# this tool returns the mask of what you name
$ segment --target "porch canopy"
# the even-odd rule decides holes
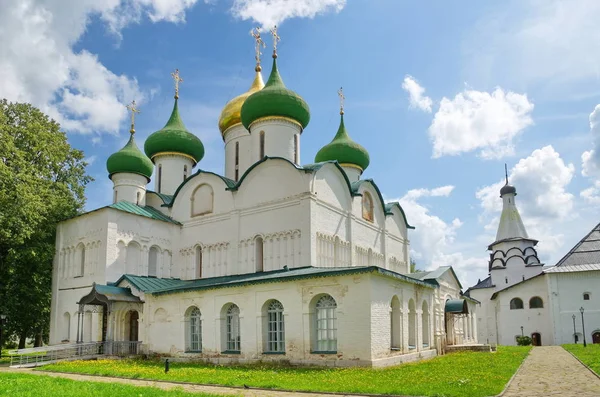
[[[139,297],[133,295],[129,288],[116,287],[116,286],[101,285],[93,283],[91,292],[84,296],[83,296],[77,304],[82,305],[109,305],[114,302],[120,302],[143,303]]]
[[[468,314],[468,307],[467,303],[465,299],[456,299],[452,300],[447,300],[445,304],[445,312],[447,313],[460,314]]]

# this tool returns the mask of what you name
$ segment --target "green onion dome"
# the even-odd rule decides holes
[[[109,175],[109,179],[114,173],[133,173],[145,176],[149,181],[153,171],[153,163],[137,146],[134,139],[134,133],[131,133],[130,139],[124,147],[109,157],[106,164]]]
[[[346,165],[357,166],[363,171],[367,168],[370,162],[370,158],[369,154],[365,148],[351,139],[346,130],[342,111],[340,124],[337,133],[331,142],[319,150],[315,158],[315,162],[322,162],[335,160],[342,165]]]
[[[303,129],[308,125],[310,118],[310,113],[308,105],[301,96],[285,87],[277,68],[276,56],[274,56],[272,69],[268,81],[263,89],[254,93],[247,98],[244,103],[241,110],[241,122],[247,130],[252,123],[262,118],[269,117],[279,117],[288,118],[297,122]]]
[[[203,144],[199,138],[187,130],[181,119],[178,109],[178,98],[176,97],[172,113],[166,125],[160,130],[150,135],[145,142],[144,149],[147,156],[151,159],[160,154],[170,154],[174,153],[186,156],[192,158],[195,164],[203,158],[204,154],[204,148]]]

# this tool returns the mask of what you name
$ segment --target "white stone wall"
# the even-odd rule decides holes
[[[300,159],[300,135],[302,131],[301,127],[297,124],[282,118],[267,118],[269,119],[260,120],[254,123],[250,127],[250,133],[252,137],[254,152],[254,162],[261,160],[260,153],[260,133],[264,130],[265,138],[265,156],[274,157],[282,157],[294,163],[301,163],[301,161],[296,162],[294,154],[294,136],[298,135],[297,141],[298,159]]]
[[[492,282],[498,290],[506,288],[512,285],[528,279],[542,272],[542,266],[536,266],[526,267],[523,261],[523,255],[521,251],[516,250],[508,251],[513,248],[517,248],[530,255],[534,246],[532,241],[514,241],[504,242],[494,245],[491,250],[494,255],[502,257],[506,260],[506,267],[502,269],[493,268],[491,271]],[[507,254],[506,258],[501,252],[496,253],[495,250],[501,250]]]
[[[130,173],[116,173],[111,176],[111,180],[113,181],[113,203],[120,201],[126,201],[143,206],[146,205],[146,186],[148,182],[147,178],[141,175]]]
[[[155,165],[155,169],[154,173],[155,177],[155,182],[154,191],[161,193],[170,195],[174,194],[178,187],[184,180],[186,176],[188,177],[193,174],[194,161],[189,157],[176,154],[159,154],[152,159]],[[159,169],[161,169],[160,174],[161,174],[159,179]],[[183,172],[185,168],[187,168],[187,172]]]
[[[582,322],[580,307],[584,307],[584,319],[587,343],[592,343],[592,336],[594,332],[600,332],[600,271],[589,271],[585,272],[553,273],[546,274],[550,291],[550,304],[549,309],[552,314],[554,338],[555,344],[574,343],[573,332],[573,319],[571,315],[575,314],[575,329],[579,336],[579,343],[583,343]],[[583,293],[590,293],[590,300],[583,300]]]
[[[239,146],[238,180],[242,176],[247,169],[255,162],[255,153],[256,149],[254,146],[255,143],[252,137],[242,124],[238,124],[228,129],[225,135],[225,176],[233,180],[236,180],[235,165],[235,152],[236,142]]]

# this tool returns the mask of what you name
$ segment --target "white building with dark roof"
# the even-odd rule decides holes
[[[399,203],[386,203],[373,179],[360,179],[370,160],[367,150],[349,137],[342,115],[336,137],[317,154],[314,163],[302,165],[300,158],[301,135],[308,134],[309,108],[302,98],[283,84],[274,54],[271,75],[264,85],[259,64],[250,90],[226,104],[219,122],[225,153],[224,175],[193,168],[203,159],[204,145],[185,127],[178,106],[178,85],[172,114],[165,126],[147,138],[143,153],[135,144],[133,122],[128,145],[108,158],[107,169],[113,184],[113,203],[58,224],[53,279],[50,343],[109,342],[111,349],[121,346],[149,353],[217,362],[279,360],[302,364],[383,366],[428,357],[444,352],[447,345],[476,343],[476,300],[462,296],[461,285],[450,267],[426,274],[409,274],[409,231],[413,228]],[[150,177],[154,176],[154,191],[149,189]]]
[[[507,182],[500,192],[503,205],[496,241],[490,245],[489,276],[467,290],[466,294],[482,303],[477,315],[478,340],[485,343],[508,345],[516,345],[516,337],[526,335],[532,337],[534,345],[546,345],[572,343],[576,341],[590,343],[600,343],[600,223],[589,233],[553,267],[542,266],[535,248],[537,241],[528,236],[515,203],[516,189]]]

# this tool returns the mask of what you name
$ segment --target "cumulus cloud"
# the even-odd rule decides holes
[[[564,240],[564,236],[560,231],[560,222],[569,219],[572,215],[574,196],[566,190],[575,172],[574,164],[566,164],[551,145],[533,151],[531,155],[520,160],[510,171],[509,182],[517,188],[517,204],[529,236],[540,241],[540,252],[547,254],[553,253],[560,249]],[[483,187],[476,192],[476,196],[480,201],[483,212],[480,218],[488,231],[495,232],[498,226],[499,214],[502,208],[502,202],[499,197],[499,190],[505,184],[503,179],[494,184]]]
[[[430,97],[424,95],[425,90],[418,82],[413,76],[407,75],[404,79],[402,86],[403,89],[409,93],[410,108],[417,108],[421,110],[426,112],[431,113],[432,109],[432,101]]]
[[[234,16],[243,20],[251,20],[260,24],[265,28],[270,28],[276,25],[281,24],[284,20],[297,17],[302,18],[313,18],[317,15],[329,12],[339,12],[346,6],[346,0],[234,0],[231,10]]]
[[[438,158],[445,155],[455,155],[480,149],[479,155],[485,159],[499,158],[513,153],[513,139],[532,123],[531,113],[534,107],[525,94],[518,94],[510,91],[506,92],[502,88],[497,88],[491,93],[467,89],[456,95],[453,99],[443,98],[431,124],[429,128],[429,135],[433,145],[433,157]]]
[[[62,124],[66,130],[84,133],[117,132],[121,121],[127,116],[123,104],[135,98],[139,102],[144,97],[135,78],[116,74],[106,68],[95,55],[85,50],[77,52],[72,48],[84,34],[91,16],[98,15],[107,25],[109,30],[118,34],[123,27],[131,23],[139,22],[142,15],[147,15],[151,21],[183,22],[185,10],[193,5],[197,0],[109,0],[105,1],[83,0],[74,2],[65,0],[50,1],[36,0],[24,0],[12,2],[0,2],[0,69],[2,76],[0,80],[0,96],[12,101],[29,102],[39,107]]]

